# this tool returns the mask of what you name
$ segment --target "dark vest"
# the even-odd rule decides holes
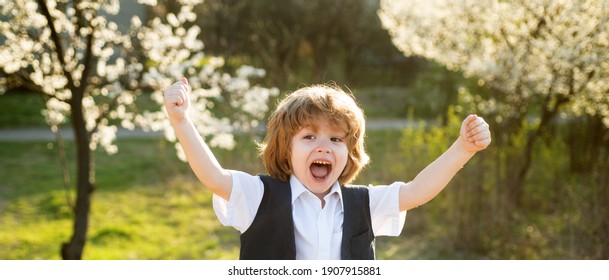
[[[240,235],[241,246],[240,253],[240,259],[246,259],[294,260],[296,256],[294,229],[291,201],[291,190],[289,182],[281,181],[265,175],[259,175],[264,185],[264,195],[254,220],[246,232]],[[343,232],[341,247],[341,259],[346,260],[356,260],[361,259],[368,260],[375,259],[374,236],[371,223],[368,188],[361,186],[341,186],[344,213]]]

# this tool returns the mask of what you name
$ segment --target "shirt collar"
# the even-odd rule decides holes
[[[310,192],[294,175],[290,175],[290,182],[292,197],[292,203],[302,194],[306,192]],[[342,201],[342,193],[339,182],[337,180],[332,186],[327,196],[336,193],[338,193],[341,203]]]

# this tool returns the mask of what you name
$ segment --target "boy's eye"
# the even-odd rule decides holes
[[[309,140],[315,139],[315,136],[311,135],[306,135],[302,138]]]
[[[342,139],[340,138],[334,137],[330,139],[332,140],[330,141],[335,142],[342,142]]]

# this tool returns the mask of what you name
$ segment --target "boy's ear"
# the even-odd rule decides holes
[[[292,170],[291,161],[288,159],[284,160],[286,161],[286,165],[289,173],[290,172],[291,174]]]

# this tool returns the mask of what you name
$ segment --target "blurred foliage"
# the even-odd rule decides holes
[[[37,93],[26,90],[20,90],[16,91],[11,91],[0,96],[0,128],[31,126],[46,126],[45,120],[41,113],[41,111],[45,108],[45,101],[43,96]]]
[[[579,154],[586,145],[572,145],[561,137],[551,137],[538,144],[534,152],[535,162],[525,184],[525,194],[521,204],[513,204],[509,198],[511,174],[508,170],[526,144],[526,137],[536,124],[524,123],[519,133],[513,136],[509,143],[494,143],[486,150],[477,154],[457,175],[446,190],[428,204],[412,211],[421,216],[415,219],[426,237],[420,241],[431,247],[416,250],[431,250],[414,257],[433,258],[518,259],[605,259],[609,257],[609,231],[607,219],[609,212],[609,174],[609,148],[606,131],[603,146],[596,146],[598,154],[594,161],[588,161],[585,170],[574,170],[572,166],[574,158],[569,154]],[[400,152],[402,158],[399,165],[393,165],[398,174],[407,174],[407,178],[411,178],[444,151],[457,136],[461,118],[449,107],[447,117],[448,123],[443,126],[425,126],[424,122],[416,128],[403,131]],[[556,125],[557,134],[568,133],[574,126],[569,121]],[[386,241],[392,246],[402,246],[402,239]],[[588,133],[579,127],[579,138],[587,139]],[[493,133],[502,127],[491,122]],[[403,237],[409,237],[408,222]],[[401,252],[395,250],[396,258]],[[420,229],[413,229],[418,234]]]
[[[204,43],[206,52],[224,57],[228,62],[227,67],[244,63],[256,65],[267,70],[267,79],[273,86],[292,90],[300,85],[332,81],[351,86],[378,86],[397,85],[402,86],[412,82],[418,66],[416,59],[406,58],[396,49],[386,31],[382,29],[381,23],[376,13],[379,6],[379,2],[360,0],[339,0],[330,2],[321,0],[251,1],[221,0],[209,0],[196,7],[195,12],[199,15],[195,24],[201,27],[203,31],[200,35]],[[149,11],[154,15],[163,15],[169,12],[177,13],[179,6],[173,1],[164,0]]]

